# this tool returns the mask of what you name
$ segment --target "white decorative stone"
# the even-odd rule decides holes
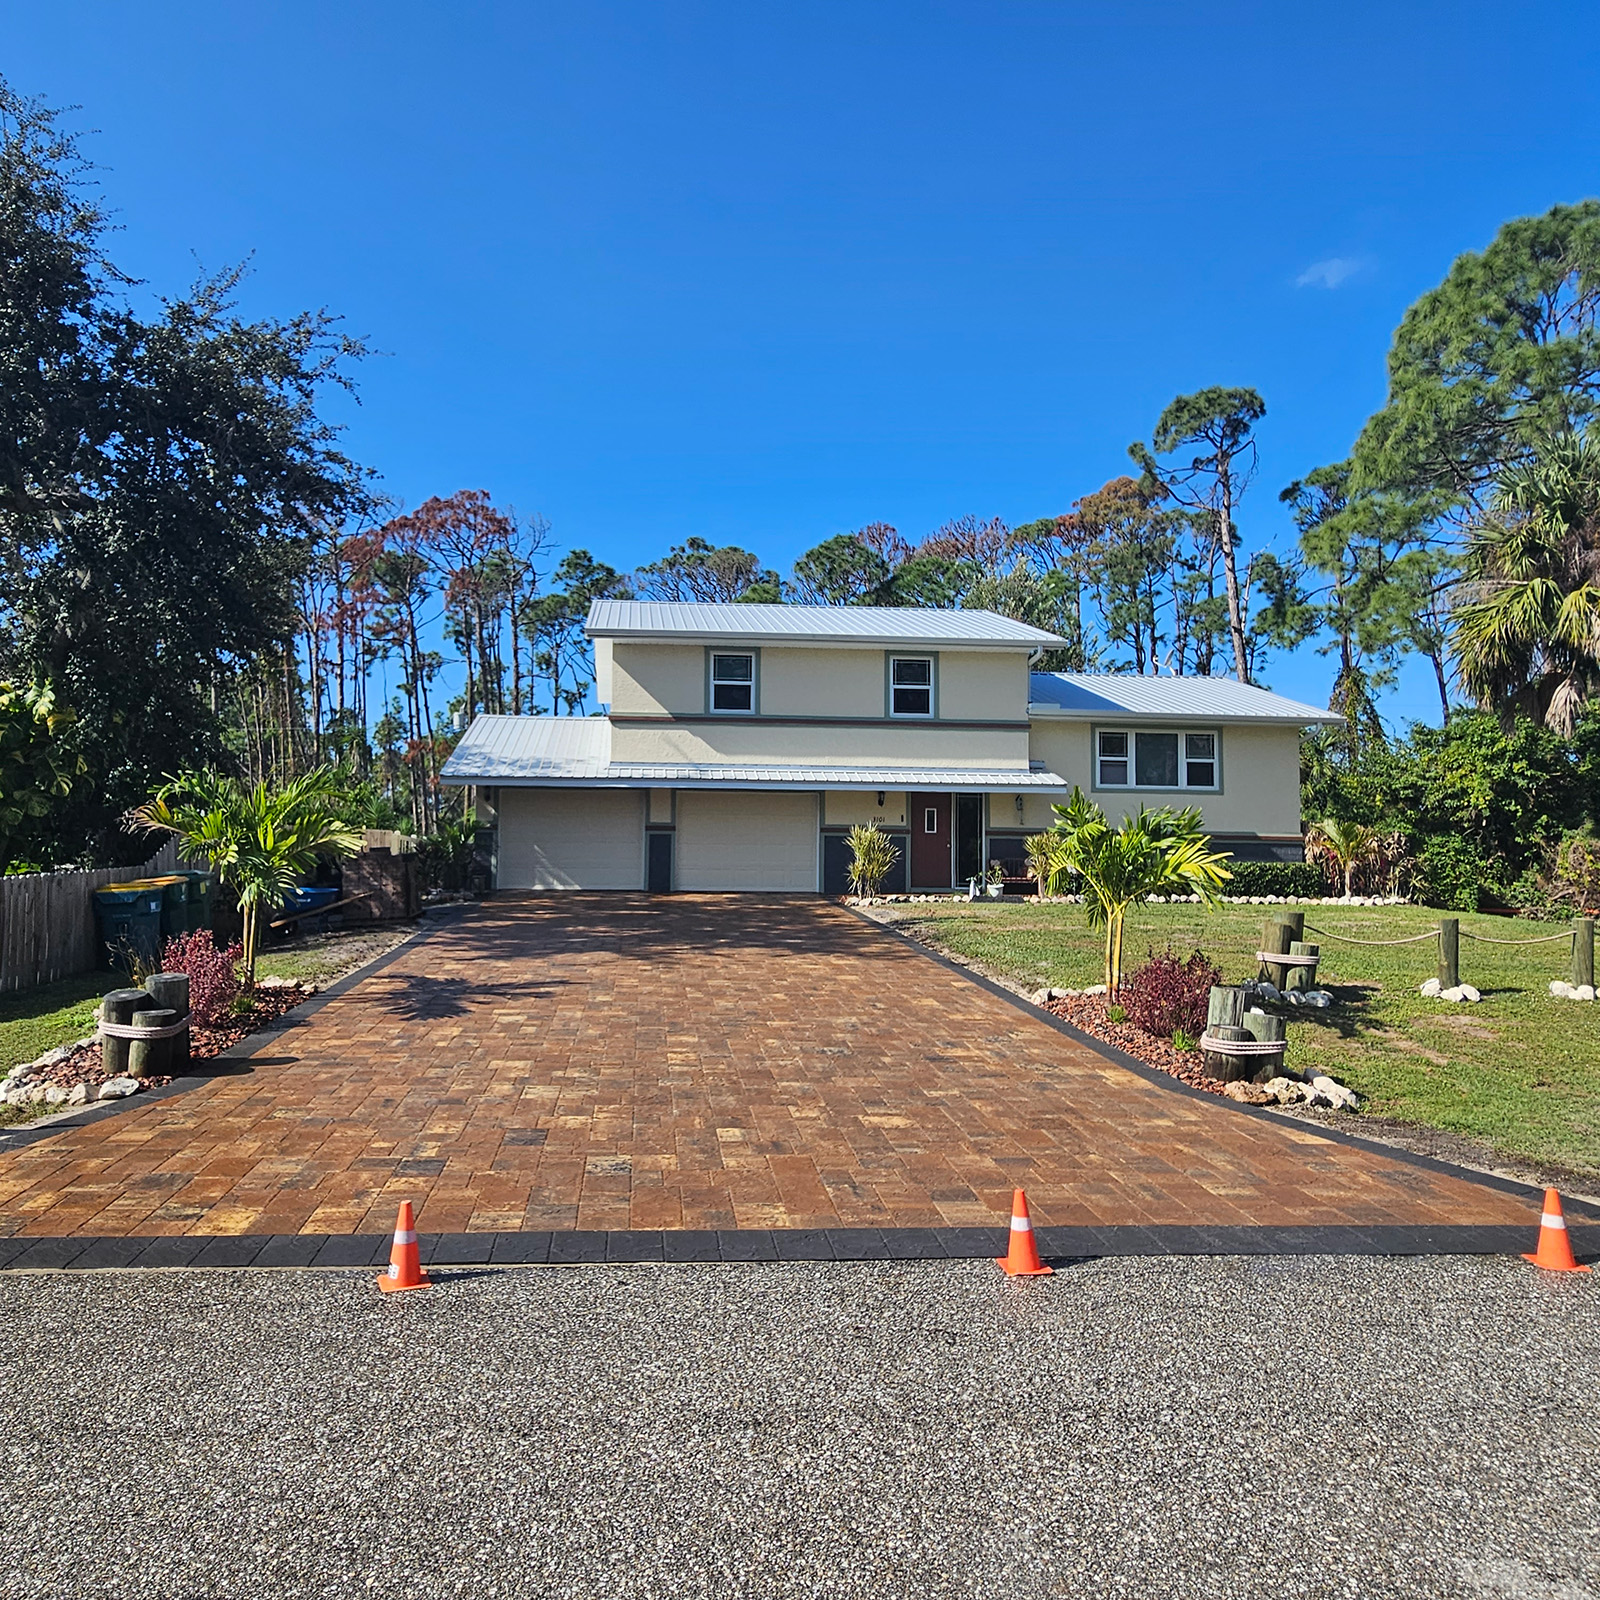
[[[1102,996],[1106,994],[1107,990],[1105,984],[1097,984],[1088,987],[1081,992],[1086,996]]]
[[[1320,990],[1306,991],[1303,1003],[1319,1009],[1330,1007],[1333,998],[1328,992]]]
[[[1428,998],[1434,998],[1439,996],[1441,992],[1440,980],[1436,977],[1430,977],[1420,987],[1419,992],[1421,996]]]
[[[74,1086],[67,1095],[66,1104],[70,1106],[77,1106],[85,1104],[90,1101],[92,1094],[91,1086],[84,1082]]]
[[[118,1099],[135,1094],[139,1087],[138,1081],[130,1077],[120,1077],[107,1080],[100,1088],[98,1098],[102,1100]]]
[[[1459,985],[1462,998],[1470,1003],[1479,1003],[1482,998],[1480,991],[1470,984]]]
[[[1582,1001],[1594,1001],[1596,997],[1596,988],[1591,985],[1580,985],[1570,990],[1571,998]]]
[[[1323,1074],[1316,1074],[1310,1079],[1311,1103],[1315,1104],[1321,1102],[1338,1109],[1355,1109],[1359,1098],[1349,1089]]]
[[[1033,993],[1030,997],[1030,1002],[1038,1006],[1043,1006],[1051,999],[1051,992],[1049,988],[1041,988]]]
[[[1447,989],[1439,989],[1437,997],[1448,1002],[1459,1003],[1466,999],[1462,987],[1454,986]]]
[[[69,1092],[65,1087],[58,1085],[50,1085],[45,1090],[44,1098],[46,1104],[55,1105],[62,1105],[67,1103]]]
[[[1573,987],[1563,980],[1552,980],[1549,985],[1549,992],[1552,997],[1565,998],[1573,998]]]
[[[1276,986],[1268,980],[1262,980],[1255,985],[1256,992],[1261,997],[1270,1001],[1275,1001],[1280,998],[1280,994]]]

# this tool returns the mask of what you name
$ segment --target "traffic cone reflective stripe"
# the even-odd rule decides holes
[[[996,1261],[1008,1275],[1050,1275],[1054,1270],[1040,1262],[1024,1190],[1019,1187],[1014,1192],[1013,1209],[1010,1227],[1010,1241],[1008,1255]]]
[[[1578,1265],[1574,1258],[1558,1192],[1553,1188],[1546,1189],[1537,1250],[1533,1254],[1524,1253],[1524,1258],[1545,1270],[1575,1272],[1589,1272],[1590,1268]]]
[[[376,1280],[381,1291],[388,1292],[429,1287],[431,1281],[421,1272],[419,1250],[411,1202],[401,1202],[392,1244],[390,1267],[386,1274]]]

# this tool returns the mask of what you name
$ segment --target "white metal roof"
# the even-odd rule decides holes
[[[1343,720],[1338,714],[1298,702],[1264,689],[1219,677],[1160,677],[1125,674],[1034,673],[1030,675],[1029,717],[1093,720],[1193,721],[1290,725],[1337,724]]]
[[[585,629],[591,637],[643,638],[668,636],[676,639],[778,643],[794,645],[851,643],[929,648],[1041,648],[1065,642],[1056,635],[990,611],[856,606],[815,606],[776,604],[716,604],[607,600],[593,601]]]
[[[1043,770],[1006,768],[977,769],[947,766],[892,767],[614,762],[610,759],[611,728],[607,719],[479,715],[442,769],[442,778],[449,784],[482,783],[506,786],[693,787],[780,789],[1015,790],[1026,789],[1066,790],[1061,777]]]

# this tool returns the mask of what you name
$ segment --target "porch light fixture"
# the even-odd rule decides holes
[[[1020,820],[1024,812],[1024,797],[1019,794],[1015,796],[1015,805]]]
[[[886,791],[878,791],[876,795],[876,803],[880,808],[885,805],[886,795]]]

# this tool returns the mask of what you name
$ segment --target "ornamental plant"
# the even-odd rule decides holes
[[[236,941],[225,949],[219,948],[208,929],[168,937],[162,952],[162,971],[182,972],[188,975],[191,1017],[201,1027],[216,1027],[227,1018],[240,991],[237,963],[243,956],[243,945]]]
[[[1204,1033],[1211,987],[1223,984],[1222,972],[1198,949],[1181,962],[1170,946],[1160,954],[1150,951],[1149,959],[1132,974],[1122,992],[1129,1018],[1146,1032],[1157,1037],[1171,1037],[1176,1045],[1179,1034],[1192,1040]]]
[[[881,828],[874,824],[852,826],[845,840],[851,857],[846,880],[856,895],[869,898],[877,893],[884,880],[893,869],[900,856],[899,848]]]
[[[1050,894],[1064,893],[1068,884],[1081,894],[1091,926],[1105,930],[1105,980],[1108,996],[1118,997],[1121,984],[1123,933],[1129,908],[1153,895],[1195,895],[1211,909],[1220,902],[1224,885],[1230,878],[1226,854],[1212,851],[1210,837],[1202,829],[1200,808],[1150,810],[1141,806],[1136,816],[1125,816],[1117,827],[1110,826],[1102,809],[1075,786],[1067,805],[1052,807],[1057,819],[1051,831],[1056,837],[1055,858],[1046,887]]]

